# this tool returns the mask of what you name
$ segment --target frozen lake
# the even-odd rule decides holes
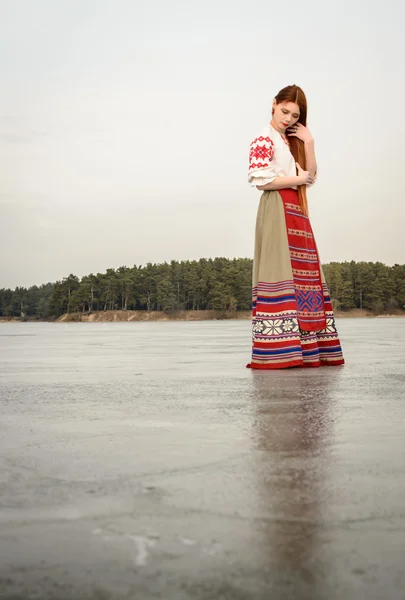
[[[344,319],[337,322],[346,362],[345,367],[259,372],[244,368],[250,357],[250,321],[135,323],[0,323],[0,599],[4,600],[133,600],[243,600],[247,599],[392,600],[404,599],[405,513],[405,319]]]

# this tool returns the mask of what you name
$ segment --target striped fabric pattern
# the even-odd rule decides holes
[[[254,281],[252,293],[252,312],[253,316],[252,337],[252,361],[247,366],[254,369],[276,369],[299,366],[304,367],[317,367],[325,365],[342,365],[344,361],[328,290],[319,261],[317,249],[309,220],[302,212],[298,202],[298,196],[296,190],[281,190],[264,197],[260,215],[268,215],[269,225],[274,227],[273,218],[280,218],[278,225],[285,228],[286,234],[284,238],[280,237],[288,247],[289,263],[289,268],[283,266],[283,272],[290,277],[277,281]],[[265,274],[279,272],[274,264],[268,268],[264,261],[274,261],[277,257],[266,254],[274,235],[266,229],[266,223],[261,223],[259,218],[259,226],[257,230],[262,238],[256,241],[254,273]],[[272,205],[266,206],[267,198],[269,202],[281,201],[285,209],[279,211]]]
[[[302,363],[302,350],[300,340],[300,334],[296,306],[296,297],[293,279],[272,284],[261,281],[253,291],[253,340],[252,359],[260,365],[267,365],[267,369],[272,365],[279,369],[281,365],[292,366]]]
[[[326,326],[326,320],[322,287],[321,270],[311,225],[308,217],[304,215],[298,201],[297,192],[288,189],[279,191],[284,205],[290,258],[296,294],[297,312],[300,328],[304,331],[316,331],[322,329]]]

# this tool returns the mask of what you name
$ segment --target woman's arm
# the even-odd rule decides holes
[[[314,147],[314,141],[312,138],[311,140],[304,142],[305,151],[306,159],[306,167],[309,172],[314,179],[317,172],[317,166]]]
[[[290,177],[277,177],[270,183],[260,186],[256,186],[258,190],[263,191],[275,190],[288,188],[301,185],[303,184],[302,177],[296,176],[292,176]]]
[[[304,126],[300,123],[297,123],[287,130],[288,136],[296,137],[304,142],[305,153],[306,159],[306,167],[313,179],[315,179],[317,171],[317,165],[315,155],[314,144],[314,140],[308,128]]]
[[[260,186],[256,186],[258,190],[263,191],[268,191],[289,188],[294,186],[305,185],[309,185],[313,182],[313,178],[309,171],[304,171],[300,165],[297,162],[296,165],[298,172],[298,176],[282,177],[277,177],[270,183]]]

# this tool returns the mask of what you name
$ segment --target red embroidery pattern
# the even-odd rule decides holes
[[[264,168],[268,167],[274,155],[273,142],[268,136],[266,137],[261,136],[255,139],[254,139],[250,146],[249,159],[249,171],[256,169]]]

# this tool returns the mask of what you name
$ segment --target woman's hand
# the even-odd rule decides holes
[[[296,124],[286,130],[287,136],[290,137],[296,137],[305,143],[313,142],[313,138],[308,128],[301,124],[302,123],[297,122]]]
[[[312,177],[309,171],[304,171],[298,162],[296,162],[296,166],[298,171],[298,176],[301,180],[299,185],[310,185],[314,183],[316,177]]]

